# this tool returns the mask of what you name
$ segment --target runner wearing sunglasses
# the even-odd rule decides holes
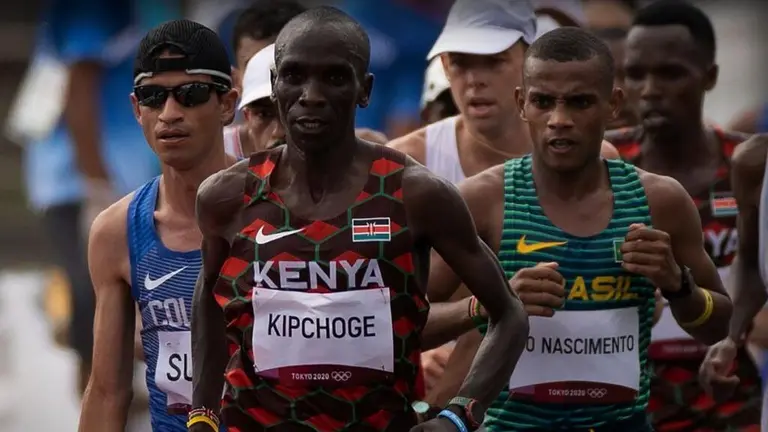
[[[150,31],[141,42],[134,66],[134,90],[131,99],[136,117],[150,146],[161,161],[162,174],[107,209],[94,221],[89,242],[89,265],[96,296],[95,340],[93,371],[84,399],[79,430],[83,432],[123,432],[125,428],[132,387],[133,339],[136,301],[140,310],[143,327],[141,337],[147,365],[146,380],[150,395],[151,422],[154,431],[170,432],[187,431],[186,421],[191,399],[190,319],[193,290],[201,265],[200,246],[202,239],[195,220],[195,197],[199,184],[210,175],[234,163],[234,159],[224,153],[223,128],[233,117],[238,93],[232,90],[230,67],[225,48],[214,32],[194,21],[180,20],[166,23]]]

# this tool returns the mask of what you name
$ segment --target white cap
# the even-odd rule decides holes
[[[537,30],[536,39],[540,38],[544,34],[561,27],[559,23],[555,19],[550,16],[545,14],[546,15],[539,15],[537,18]]]
[[[238,109],[242,110],[246,106],[251,103],[260,99],[270,97],[272,93],[270,72],[274,67],[274,44],[271,44],[256,53],[247,63],[243,77],[243,92]]]
[[[518,40],[522,39],[529,44],[535,40],[536,30],[536,19],[533,6],[529,0],[457,0],[451,8],[445,25],[440,35],[428,55],[427,61],[441,54],[450,52],[483,55],[491,55],[499,53],[514,45]]]
[[[427,104],[432,102],[445,91],[450,90],[450,85],[444,70],[441,59],[438,57],[434,57],[426,70],[424,86],[421,99],[421,107],[424,108]]]

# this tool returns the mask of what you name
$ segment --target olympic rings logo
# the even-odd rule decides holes
[[[587,391],[587,393],[590,398],[597,399],[603,398],[607,393],[607,389],[603,388],[592,388]]]
[[[331,378],[336,381],[339,382],[344,382],[348,381],[351,377],[352,373],[348,371],[344,371],[340,372],[339,371],[335,371],[331,373]]]

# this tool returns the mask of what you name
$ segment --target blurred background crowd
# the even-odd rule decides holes
[[[79,391],[83,384],[79,358],[89,358],[90,332],[69,333],[70,323],[88,322],[90,283],[84,256],[88,221],[106,206],[159,173],[159,166],[131,112],[128,96],[132,87],[132,64],[137,42],[150,27],[172,18],[187,17],[217,30],[230,49],[233,66],[242,66],[256,49],[262,34],[273,31],[272,15],[249,17],[249,37],[237,39],[236,21],[242,10],[254,2],[281,3],[277,0],[27,0],[21,8],[17,2],[0,2],[0,118],[4,118],[4,133],[0,140],[0,345],[0,430],[75,430],[79,411]],[[371,105],[358,113],[358,127],[379,131],[394,139],[419,127],[425,119],[423,94],[433,99],[450,96],[445,87],[425,88],[426,57],[444,24],[451,0],[306,0],[305,5],[334,4],[349,12],[366,26],[372,42],[372,71],[376,77]],[[768,53],[763,42],[768,34],[763,18],[768,7],[759,1],[699,1],[715,25],[721,78],[706,99],[705,116],[711,123],[749,133],[768,132]],[[540,32],[553,22],[596,29],[610,41],[616,55],[620,55],[621,30],[629,27],[634,9],[648,2],[613,0],[538,0]],[[145,420],[137,414],[135,431],[147,430]],[[71,302],[72,293],[84,296],[86,301]],[[144,375],[136,374],[139,387]]]

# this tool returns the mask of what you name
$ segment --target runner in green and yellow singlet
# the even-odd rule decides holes
[[[725,336],[732,307],[714,266],[703,246],[698,211],[688,194],[675,179],[648,173],[625,162],[600,158],[600,145],[607,123],[620,111],[622,92],[613,88],[613,60],[606,44],[578,28],[560,28],[544,35],[529,48],[524,66],[524,87],[517,91],[518,105],[535,143],[532,154],[490,169],[460,185],[481,237],[497,253],[510,282],[531,315],[529,342],[506,388],[488,410],[484,422],[489,431],[614,431],[635,432],[651,430],[646,414],[650,379],[647,359],[657,286],[668,299],[675,318],[697,339],[710,345]],[[433,302],[460,296],[457,279],[436,256],[430,276],[429,296]],[[477,337],[471,335],[460,340],[455,350],[463,354],[446,370],[445,381],[461,382],[475,350]]]

